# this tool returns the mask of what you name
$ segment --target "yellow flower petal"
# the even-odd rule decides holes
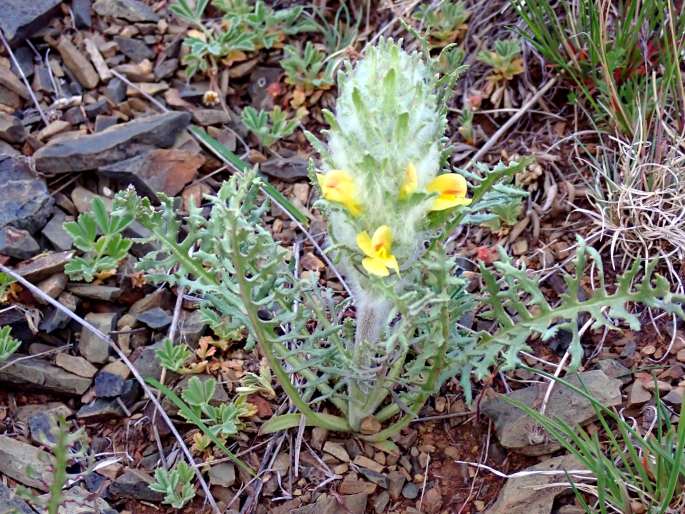
[[[384,277],[389,275],[389,269],[394,270],[399,276],[399,268],[398,263],[394,255],[392,255],[392,232],[389,226],[384,225],[375,230],[373,237],[369,236],[368,232],[364,231],[357,234],[356,239],[357,244],[366,257],[362,261],[363,266],[369,274]]]
[[[467,184],[464,177],[455,173],[447,173],[438,176],[425,187],[428,192],[434,192],[441,195],[444,194],[454,195],[458,196],[465,197],[467,192]]]
[[[383,257],[388,257],[391,255],[392,239],[392,232],[389,226],[384,225],[378,228],[377,228],[372,237],[372,245],[376,256]]]
[[[467,188],[467,184],[465,178],[459,174],[449,173],[437,176],[426,188],[428,192],[437,193],[438,197],[434,201],[431,210],[435,211],[448,209],[460,205],[467,205],[471,203],[470,199],[466,198]]]
[[[364,254],[370,257],[374,257],[375,255],[371,238],[367,232],[364,231],[356,235],[356,240],[357,244]]]
[[[361,208],[356,199],[357,191],[354,180],[350,174],[342,170],[332,170],[325,174],[317,174],[317,180],[321,189],[324,199],[344,205],[353,215],[357,215],[361,212]]]
[[[399,270],[399,266],[397,260],[393,254],[389,257],[381,259],[381,263],[382,262],[384,266],[391,269],[397,273],[398,275],[400,274]]]
[[[383,277],[387,277],[389,273],[388,267],[383,263],[381,259],[371,257],[367,257],[362,260],[362,264],[366,271],[371,274],[376,276]]]
[[[403,183],[401,187],[399,196],[401,199],[407,197],[413,193],[417,189],[418,185],[417,171],[413,163],[409,163],[406,169]]]

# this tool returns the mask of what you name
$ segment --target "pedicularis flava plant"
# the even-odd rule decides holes
[[[120,193],[114,203],[117,215],[126,214],[149,230],[158,249],[139,263],[151,282],[178,284],[194,295],[215,332],[247,333],[247,347],[255,343],[297,412],[274,417],[261,427],[266,432],[307,424],[337,431],[357,432],[368,441],[387,441],[413,420],[428,399],[447,380],[458,376],[469,399],[471,375],[485,376],[495,364],[505,369],[515,366],[530,337],[548,339],[561,330],[570,332],[573,363],[579,365],[582,355],[577,317],[586,312],[594,321],[593,327],[611,327],[618,319],[638,328],[638,319],[624,307],[632,301],[683,314],[670,296],[668,282],[637,262],[610,293],[605,286],[601,263],[595,251],[579,242],[575,275],[566,276],[567,293],[551,301],[540,291],[538,280],[503,254],[493,267],[481,265],[482,290],[468,294],[455,257],[445,252],[446,241],[459,225],[493,221],[494,213],[519,202],[526,194],[510,186],[511,179],[527,162],[489,169],[480,164],[472,175],[449,169],[450,148],[445,137],[447,99],[460,70],[440,77],[436,59],[417,53],[409,54],[393,41],[383,40],[338,76],[339,98],[335,113],[325,113],[328,122],[327,145],[308,135],[321,157],[310,172],[321,193],[318,205],[329,223],[328,253],[349,287],[352,296],[344,298],[318,283],[314,277],[300,278],[286,249],[277,244],[260,220],[268,208],[259,191],[265,186],[256,169],[229,179],[211,201],[209,218],[196,206],[180,218],[171,199],[160,194],[160,208],[130,190]],[[595,262],[594,288],[579,299],[582,275],[588,256]],[[479,318],[478,329],[472,327],[474,314]]]

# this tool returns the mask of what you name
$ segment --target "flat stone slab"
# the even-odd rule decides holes
[[[502,446],[527,455],[542,455],[550,453],[560,448],[559,444],[549,441],[539,441],[534,438],[538,432],[535,421],[518,408],[506,402],[501,395],[482,404],[481,410],[494,421],[497,435]],[[595,412],[591,404],[587,399],[560,383],[556,383],[550,396],[545,412],[548,417],[561,419],[572,424],[583,424],[595,418]],[[621,380],[608,377],[602,370],[594,370],[568,376],[564,379],[574,385],[586,388],[589,393],[604,406],[616,406],[621,404]],[[517,390],[506,396],[525,404],[534,409],[540,409],[548,386],[547,382]]]
[[[31,445],[7,436],[0,435],[0,473],[5,475],[27,486],[43,491],[47,491],[52,481],[52,473],[51,469],[54,464],[54,457],[48,453]]]
[[[565,455],[546,460],[523,471],[532,473],[526,476],[519,476],[508,479],[496,502],[485,514],[550,514],[555,497],[563,492],[569,492],[569,488],[565,486],[550,486],[554,483],[567,482],[567,478],[564,472],[583,471],[584,467],[573,455]]]
[[[25,39],[46,25],[48,20],[56,13],[63,0],[3,0],[2,5],[2,14],[0,17],[0,27],[12,46],[13,45]]]
[[[38,358],[18,360],[25,355],[15,354],[3,365],[11,364],[0,371],[0,381],[18,384],[35,386],[44,390],[73,395],[82,395],[90,387],[92,380],[88,378],[78,376]]]
[[[185,112],[169,112],[135,119],[129,122],[113,126],[100,132],[87,135],[79,135],[54,139],[38,150],[34,156],[35,168],[41,173],[62,173],[91,170],[130,158],[153,148],[168,148],[172,146],[179,132],[187,127],[192,116]]]

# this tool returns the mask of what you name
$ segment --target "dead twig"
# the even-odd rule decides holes
[[[510,118],[504,123],[476,153],[463,169],[469,169],[477,162],[482,159],[485,154],[498,142],[501,137],[508,133],[511,127],[534,105],[540,100],[549,89],[555,85],[557,80],[555,76],[542,86],[535,95],[534,95]]]

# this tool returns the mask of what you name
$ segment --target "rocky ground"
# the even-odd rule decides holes
[[[95,196],[109,205],[114,192],[130,184],[155,200],[158,191],[181,198],[180,209],[214,190],[231,173],[186,130],[193,123],[253,163],[304,211],[313,201],[305,167],[312,152],[300,131],[279,146],[278,153],[258,152],[236,113],[246,105],[268,108],[291,100],[275,56],[264,53],[222,70],[219,80],[227,107],[204,105],[207,80],[186,80],[179,62],[182,41],[188,28],[169,14],[167,1],[109,0],[4,0],[0,22],[6,41],[0,55],[0,261],[111,338],[143,378],[163,376],[154,352],[171,331],[195,350],[201,377],[219,377],[215,401],[228,400],[245,371],[259,371],[260,355],[237,346],[208,351],[207,330],[192,302],[168,288],[154,289],[126,262],[116,274],[90,283],[70,282],[63,271],[76,252],[62,224],[89,210]],[[502,392],[537,407],[548,388],[525,369],[506,374],[497,373],[476,386],[477,402],[467,407],[456,382],[450,382],[397,441],[399,454],[317,429],[265,437],[259,434],[259,423],[278,409],[280,402],[252,395],[258,413],[230,448],[263,474],[252,482],[222,456],[199,453],[213,496],[225,512],[324,513],[402,512],[519,514],[580,513],[571,495],[557,487],[541,487],[555,480],[537,475],[507,479],[467,463],[481,463],[506,474],[529,467],[548,470],[577,465],[546,439],[533,432],[534,422],[495,395]],[[66,416],[70,429],[85,428],[84,456],[68,469],[76,478],[68,484],[63,512],[135,513],[172,512],[148,486],[163,459],[173,461],[180,448],[126,365],[106,343],[39,296],[17,285],[0,313],[0,325],[9,325],[23,346],[0,370],[0,513],[43,513],[40,501],[25,500],[13,494],[24,485],[38,498],[48,492],[54,468],[51,454],[57,417]],[[583,196],[583,184],[566,167],[564,146],[554,144],[570,128],[563,108],[553,115],[554,90],[536,113],[526,114],[484,160],[508,159],[520,152],[536,156],[536,162],[519,179],[532,193],[526,209],[512,227],[495,232],[479,227],[455,239],[466,259],[491,259],[494,244],[501,243],[535,270],[566,264],[576,234],[586,225],[570,203]],[[589,359],[580,379],[605,405],[622,408],[642,421],[642,407],[651,403],[657,385],[669,406],[678,409],[685,386],[685,342],[657,323],[659,329],[606,337],[596,333],[586,338]],[[335,284],[335,279],[286,216],[274,209],[268,219],[279,242],[299,248],[301,268]],[[556,387],[545,411],[576,423],[591,424],[595,414],[588,402],[568,389]],[[322,126],[321,108],[334,104],[333,89],[312,100],[304,124],[316,132]],[[536,357],[556,363],[565,350],[563,337],[536,348]],[[530,82],[545,79],[532,73],[511,94],[516,106],[534,92]],[[456,166],[470,159],[483,140],[472,145],[457,139]],[[507,119],[483,114],[484,139]],[[478,86],[478,65],[464,79],[464,93]],[[200,496],[182,512],[211,512]],[[545,284],[558,295],[565,286],[553,272]],[[165,381],[179,391],[187,379],[166,374]],[[177,420],[186,441],[192,444],[194,429]],[[393,11],[378,9],[378,24],[384,23]],[[130,235],[145,236],[145,229],[133,224]],[[657,369],[659,381],[656,385],[646,369]]]

